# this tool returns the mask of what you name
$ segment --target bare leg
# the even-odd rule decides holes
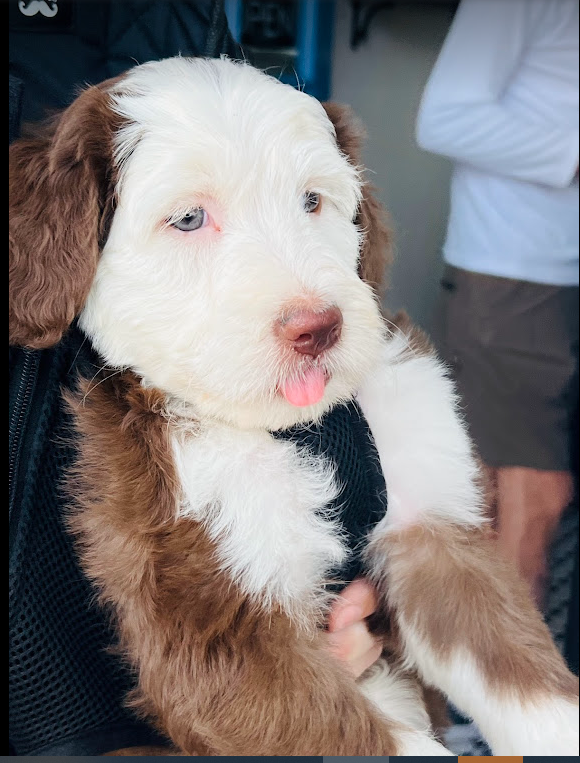
[[[500,547],[508,559],[515,562],[522,576],[527,582],[537,604],[541,609],[544,602],[549,549],[563,513],[572,500],[574,487],[572,474],[565,471],[547,471],[521,467],[502,467],[495,470],[497,527]]]

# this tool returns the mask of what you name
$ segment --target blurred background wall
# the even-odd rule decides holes
[[[368,133],[364,157],[366,164],[374,173],[371,177],[392,218],[396,257],[386,301],[391,309],[403,308],[429,332],[432,326],[439,279],[442,268],[440,249],[444,238],[447,214],[450,165],[446,160],[426,153],[417,148],[414,136],[414,124],[423,87],[451,22],[456,5],[452,2],[396,2],[378,11],[371,21],[367,39],[353,49],[350,44],[352,9],[350,0],[336,0],[330,94],[332,99],[352,106],[364,123]]]
[[[396,258],[386,302],[392,310],[403,308],[429,333],[432,329],[439,277],[443,266],[440,254],[447,218],[450,165],[446,160],[420,151],[415,144],[414,126],[422,91],[455,12],[459,0],[282,0],[224,0],[232,35],[240,43],[248,60],[290,84],[300,83],[304,90],[321,100],[331,99],[350,105],[362,120],[368,133],[364,159],[382,201],[390,212],[394,234]],[[353,29],[366,28],[366,36],[352,43]]]

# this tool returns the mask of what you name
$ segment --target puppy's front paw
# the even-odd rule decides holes
[[[505,733],[499,735],[492,747],[494,755],[579,756],[579,707],[577,702],[561,698],[551,698],[532,701],[524,707],[520,707],[516,710],[508,710],[503,718]]]

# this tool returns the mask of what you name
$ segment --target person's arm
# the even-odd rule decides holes
[[[424,92],[417,120],[416,137],[421,148],[496,174],[506,175],[520,180],[540,183],[556,187],[565,187],[573,180],[578,164],[578,129],[563,128],[525,119],[511,110],[503,95],[525,52],[531,28],[540,20],[537,16],[538,7],[526,0],[462,0]]]

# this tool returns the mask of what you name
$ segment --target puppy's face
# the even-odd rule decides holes
[[[119,123],[112,136],[117,205],[79,321],[108,365],[136,370],[146,383],[165,391],[178,409],[182,403],[202,417],[211,416],[243,427],[281,428],[318,417],[339,400],[349,399],[376,359],[382,326],[373,291],[358,275],[361,234],[354,222],[362,192],[356,169],[338,149],[333,127],[320,103],[248,66],[223,60],[170,59],[137,67],[106,89]]]

